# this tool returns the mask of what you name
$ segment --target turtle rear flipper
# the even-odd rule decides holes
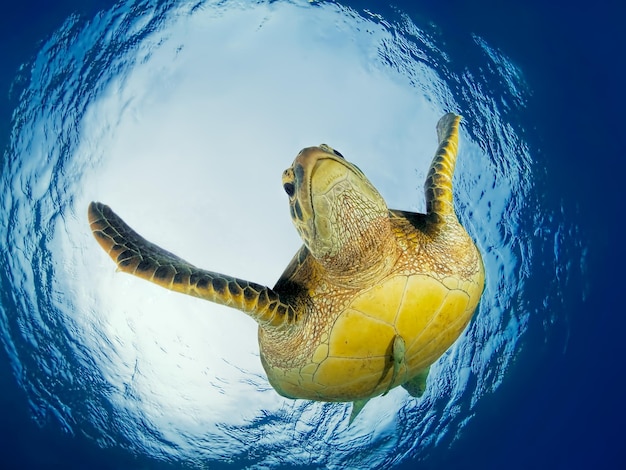
[[[427,377],[429,373],[430,368],[429,366],[410,380],[401,385],[411,396],[418,398],[422,396],[425,391],[426,387],[426,383]]]
[[[368,403],[369,399],[364,399],[360,400],[355,400],[352,404],[351,414],[350,415],[348,425],[352,424],[352,423],[357,416],[367,403]]]
[[[278,293],[268,287],[222,274],[216,273],[198,268],[179,257],[146,240],[131,228],[106,205],[93,201],[89,206],[88,215],[92,232],[97,241],[116,263],[120,271],[129,273],[169,289],[235,308],[247,313],[263,326],[277,327],[293,323],[296,319],[294,308],[280,301]]]

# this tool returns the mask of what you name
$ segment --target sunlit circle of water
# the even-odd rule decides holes
[[[330,2],[152,2],[127,1],[85,23],[72,17],[48,40],[27,70],[6,164],[0,179],[3,281],[0,332],[16,376],[40,422],[56,421],[69,432],[87,435],[104,447],[119,447],[160,459],[203,465],[214,460],[251,465],[379,466],[426,458],[435,448],[453,447],[481,403],[501,385],[529,333],[548,338],[553,328],[565,328],[549,312],[540,315],[524,289],[534,270],[557,267],[551,297],[542,301],[554,304],[570,267],[560,260],[559,241],[566,230],[556,216],[538,215],[531,154],[515,114],[523,112],[529,94],[521,70],[477,36],[470,46],[480,63],[470,66],[449,56],[435,27],[418,26],[402,12],[390,11],[387,16]],[[455,182],[456,212],[483,254],[487,284],[475,317],[461,337],[432,367],[424,397],[412,398],[401,387],[371,401],[349,427],[349,404],[283,399],[269,386],[259,359],[255,322],[241,312],[169,292],[119,272],[90,235],[85,211],[90,200],[105,201],[145,237],[201,267],[272,286],[301,243],[291,223],[280,176],[301,148],[326,142],[359,166],[384,196],[391,208],[424,212],[423,181],[437,145],[435,124],[449,110],[464,116]]]

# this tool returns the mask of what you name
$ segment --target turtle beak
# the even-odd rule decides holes
[[[282,180],[283,188],[288,196],[289,200],[290,213],[294,226],[307,246],[309,241],[313,239],[314,233],[313,221],[309,185],[305,176],[306,172],[305,168],[301,162],[297,158],[294,162],[291,167],[285,170],[282,175]]]
[[[299,176],[301,172],[301,167],[298,167],[294,162],[294,165],[283,172],[282,179],[283,187],[289,198],[291,214],[291,216],[295,223],[300,223],[304,222],[304,217],[302,207],[300,201],[303,195],[301,190],[302,184],[301,177]]]
[[[343,158],[338,156],[327,146],[305,148],[296,157],[291,167],[285,170],[282,175],[283,188],[289,197],[290,212],[293,223],[304,242],[309,246],[316,236],[315,215],[312,199],[312,193],[318,189],[313,187],[313,182],[317,180],[312,178],[319,167],[326,159],[344,162]],[[321,184],[328,184],[328,179],[322,178],[326,181]]]

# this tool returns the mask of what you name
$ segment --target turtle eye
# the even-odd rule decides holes
[[[293,183],[289,182],[285,183],[284,183],[283,187],[288,196],[292,198],[295,193],[295,188]]]

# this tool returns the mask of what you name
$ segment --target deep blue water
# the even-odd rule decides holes
[[[442,68],[453,97],[447,99],[438,88],[421,92],[447,104],[456,103],[467,119],[468,154],[487,157],[483,174],[479,163],[466,164],[467,179],[458,184],[462,196],[456,201],[475,216],[467,216],[471,231],[487,254],[489,283],[475,323],[441,371],[442,380],[433,384],[433,415],[425,406],[402,404],[398,427],[381,440],[371,436],[373,451],[364,440],[345,441],[324,432],[339,433],[331,417],[339,408],[296,408],[273,423],[272,416],[227,431],[232,436],[255,437],[255,427],[267,433],[291,417],[304,417],[309,426],[324,422],[318,432],[290,434],[303,439],[301,449],[320,451],[306,439],[331,443],[321,451],[372,452],[374,460],[404,467],[434,468],[443,465],[477,468],[570,468],[585,465],[608,469],[624,464],[622,386],[623,328],[622,303],[617,301],[623,276],[616,269],[624,259],[613,221],[618,219],[620,154],[615,147],[621,133],[617,115],[625,105],[618,86],[623,82],[623,43],[617,29],[618,8],[594,6],[572,10],[557,4],[502,6],[488,2],[457,3],[446,7],[398,5],[449,56],[447,63],[431,49],[429,59]],[[97,364],[81,369],[63,366],[68,353],[29,342],[29,315],[13,309],[30,308],[27,299],[19,304],[6,289],[17,286],[23,264],[5,261],[29,250],[16,249],[15,224],[20,224],[18,195],[4,193],[1,206],[15,211],[3,228],[3,306],[5,322],[2,357],[3,453],[6,468],[44,467],[85,468],[177,468],[177,463],[162,463],[166,451],[184,450],[195,438],[167,447],[162,437],[149,435],[133,440],[129,417],[86,388],[83,396],[69,385],[87,383],[45,370],[41,366],[91,373],[98,384]],[[29,64],[72,12],[79,12],[76,29],[112,6],[113,2],[62,2],[51,12],[49,7],[25,4],[2,18],[2,90],[13,89],[1,108],[3,158],[15,162],[7,167],[27,182],[11,187],[39,193],[40,188],[26,180],[32,165],[17,139],[27,122],[46,123],[45,117],[29,121],[28,112],[40,109],[37,102],[24,104],[24,96],[48,100],[45,95],[23,95],[31,77],[46,78],[41,66],[17,71],[21,63]],[[290,462],[277,456],[286,448],[273,447],[276,456],[254,454],[268,446],[237,454],[230,467],[254,465],[259,462]],[[63,305],[72,301],[69,293],[34,285],[33,302],[45,315],[48,298]],[[57,193],[55,201],[68,207],[65,217],[79,219],[81,212]],[[33,265],[34,275],[56,272],[44,258]],[[338,462],[309,456],[302,461],[312,468]],[[385,19],[393,17],[394,10],[372,4],[367,7]],[[42,317],[44,327],[68,328],[72,324]],[[456,388],[445,384],[459,384],[459,372],[470,370],[469,379]],[[452,412],[446,406],[446,393],[457,396]],[[28,229],[37,230],[37,222],[17,231],[28,241]],[[98,408],[89,412],[80,407],[82,402]],[[221,441],[207,441],[202,445],[220,447]],[[49,361],[49,353],[58,353],[59,362]],[[44,205],[35,212],[45,221]],[[89,350],[87,340],[77,350]],[[47,57],[64,59],[53,51]]]

